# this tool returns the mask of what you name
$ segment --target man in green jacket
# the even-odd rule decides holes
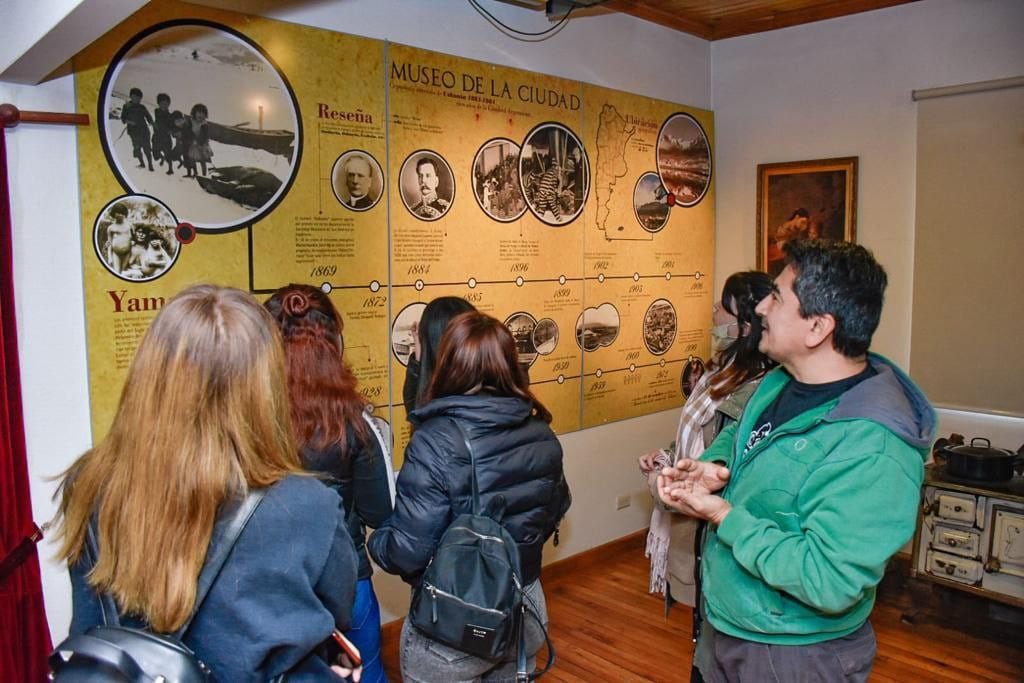
[[[887,275],[868,250],[854,244],[800,239],[786,244],[786,264],[771,293],[756,308],[764,323],[760,349],[782,366],[766,375],[737,423],[724,430],[698,461],[684,460],[664,470],[658,482],[661,499],[681,512],[710,521],[702,559],[704,624],[694,660],[705,681],[866,681],[875,656],[875,638],[868,619],[887,562],[913,535],[925,461],[936,427],[935,413],[918,387],[891,362],[867,350],[879,321]]]

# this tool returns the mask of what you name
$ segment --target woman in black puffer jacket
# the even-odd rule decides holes
[[[482,510],[500,496],[503,500],[503,525],[518,543],[525,592],[538,608],[542,622],[547,623],[546,605],[539,580],[542,549],[570,505],[570,494],[563,474],[561,446],[549,426],[551,414],[534,398],[517,361],[515,343],[508,329],[495,319],[475,311],[462,314],[452,320],[441,341],[435,372],[424,405],[409,415],[415,427],[398,480],[395,510],[390,520],[369,538],[368,551],[381,568],[415,586],[432,557],[444,532],[457,515],[471,511],[470,459],[458,429],[460,425],[473,447]],[[403,679],[410,682],[487,680],[514,677],[515,661],[497,663],[480,659],[430,640],[405,621],[400,649]],[[531,670],[544,638],[532,620],[527,620],[527,650]]]

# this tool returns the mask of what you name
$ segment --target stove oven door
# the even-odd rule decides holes
[[[992,506],[992,527],[991,546],[989,555],[991,566],[994,559],[997,563],[998,572],[1024,578],[1024,510],[1015,509],[996,504]]]

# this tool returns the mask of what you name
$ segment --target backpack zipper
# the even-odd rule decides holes
[[[453,527],[449,530],[454,530],[465,531],[477,537],[485,540],[489,540],[504,544],[504,540],[502,538],[483,534],[481,534],[468,527],[461,526],[459,527]]]
[[[432,622],[437,623],[437,611],[436,604],[438,595],[442,596],[478,610],[504,616],[505,612],[498,610],[477,605],[466,601],[456,596],[439,589],[431,584],[427,583],[426,587],[431,596],[432,604]]]

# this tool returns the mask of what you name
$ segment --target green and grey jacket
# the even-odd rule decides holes
[[[873,353],[868,360],[878,372],[835,399],[791,419],[744,453],[745,444],[756,420],[792,377],[780,367],[765,376],[738,423],[730,424],[700,458],[704,461],[725,461],[732,474],[722,494],[732,507],[722,524],[708,533],[703,556],[704,605],[708,620],[722,633],[757,642],[791,645],[815,643],[844,636],[860,627],[869,616],[887,561],[913,536],[925,460],[935,434],[936,414],[919,388],[896,365]]]

